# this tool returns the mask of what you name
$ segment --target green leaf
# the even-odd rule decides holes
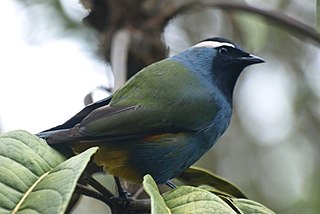
[[[91,148],[82,153],[67,160],[61,155],[53,149],[43,140],[25,131],[13,131],[0,135],[0,213],[48,213],[52,214],[59,213],[64,213],[67,207],[69,201],[76,186],[77,181],[85,168],[91,157],[97,150],[97,148]]]
[[[203,189],[213,193],[216,195],[218,195],[220,197],[225,196],[223,197],[228,197],[232,198],[235,197],[225,192],[220,191],[213,187],[209,185],[200,185],[196,187],[202,189]]]
[[[149,195],[151,199],[151,206],[152,214],[172,213],[173,214],[189,214],[216,213],[233,214],[237,213],[231,208],[221,199],[217,196],[205,190],[189,186],[182,186],[168,192],[164,193],[162,198],[157,187],[155,183],[150,175],[146,175],[144,178],[143,185],[146,191]]]
[[[212,187],[217,191],[212,191],[215,192],[220,192],[223,194],[232,196],[238,198],[247,198],[238,187],[232,183],[206,170],[196,167],[191,167],[185,171],[180,175],[176,178],[185,184],[194,186],[207,185]]]
[[[164,200],[160,194],[160,193],[156,184],[152,177],[149,175],[145,175],[143,181],[143,185],[144,189],[151,199],[151,213],[154,214],[162,213],[165,214],[170,214],[170,212],[166,205]]]
[[[224,201],[214,194],[205,190],[194,187],[188,186],[182,186],[175,189],[165,193],[163,195],[165,202],[170,209],[171,213],[180,214],[193,213],[191,214],[204,213],[217,213],[236,214],[236,212],[229,207]]]
[[[237,207],[245,214],[275,214],[275,213],[266,207],[254,201],[246,199],[235,199],[233,198],[232,200],[233,204]]]

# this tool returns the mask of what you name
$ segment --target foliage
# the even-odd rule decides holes
[[[0,171],[0,212],[3,213],[64,213],[67,208],[69,201],[76,186],[78,180],[84,169],[90,160],[91,156],[97,151],[97,148],[92,148],[82,153],[67,160],[56,151],[47,145],[45,141],[24,131],[13,131],[0,135],[0,160],[1,164]]]
[[[80,177],[93,155],[97,152],[97,148],[91,148],[82,153],[67,160],[56,151],[47,145],[45,141],[25,131],[13,131],[0,135],[0,158],[2,165],[0,169],[1,188],[0,197],[0,207],[1,213],[64,213],[70,201]],[[227,181],[215,176],[209,172],[198,169],[190,169],[181,176],[181,180],[186,180],[191,184],[209,184],[213,188],[221,190],[217,195],[204,189],[190,186],[180,186],[161,195],[156,184],[150,175],[144,176],[143,186],[146,192],[150,195],[151,201],[151,213],[155,214],[160,213],[231,213],[253,213],[269,214],[274,213],[256,202],[246,199],[237,199],[230,195],[234,193],[238,194],[242,192]],[[91,185],[97,189],[96,196],[93,195],[94,191],[78,184],[79,188],[77,192],[99,199],[105,202],[110,206],[121,205],[124,199],[112,200],[112,195],[106,196],[102,189],[88,180]],[[116,213],[131,212],[130,207],[131,199],[126,206],[118,209]],[[137,199],[134,209],[142,209],[145,205],[145,201],[140,205]],[[99,191],[105,197],[110,197],[104,199],[98,198]],[[218,183],[216,187],[214,183]]]
[[[145,175],[143,183],[144,188],[151,198],[151,209],[153,214],[160,214],[164,213],[180,214],[178,213],[185,214],[212,213],[241,214],[250,214],[254,213],[259,214],[273,214],[273,212],[259,203],[246,199],[237,199],[226,197],[221,198],[213,193],[203,189],[190,186],[181,186],[174,189],[165,193],[161,196],[157,187],[155,183],[150,175]]]
[[[206,170],[202,169],[198,167],[190,167],[189,169],[185,170],[182,174],[177,177],[177,179],[188,185],[197,186],[205,185],[212,188],[209,190],[217,194],[225,194],[228,196],[239,198],[246,198],[246,197],[242,191],[237,187],[229,181],[225,180],[225,179],[218,176]]]

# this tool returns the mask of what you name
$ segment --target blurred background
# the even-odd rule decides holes
[[[300,31],[284,24],[238,8],[211,7],[182,11],[173,11],[180,15],[161,21],[161,11],[168,11],[165,7],[177,8],[188,1],[127,1],[118,1],[118,7],[128,4],[122,11],[113,11],[108,3],[117,1],[85,0],[81,3],[76,0],[47,1],[43,0],[0,0],[0,24],[2,28],[0,36],[0,131],[4,132],[16,129],[22,129],[35,133],[62,123],[84,107],[84,96],[97,100],[109,95],[109,91],[97,89],[102,86],[109,88],[117,87],[115,80],[123,78],[120,73],[125,67],[125,79],[146,65],[163,58],[165,54],[173,55],[208,37],[215,36],[227,37],[238,43],[246,50],[265,59],[266,63],[246,69],[241,76],[236,87],[234,99],[234,113],[230,127],[217,144],[196,165],[209,169],[237,184],[248,197],[265,205],[278,213],[289,214],[302,213],[319,214],[320,206],[320,69],[319,33],[313,38],[307,32],[317,28],[317,10],[320,4],[315,0],[300,1],[276,0],[236,1],[238,3],[289,17],[310,27]],[[105,212],[106,206],[101,203],[92,208],[89,201],[76,209],[73,213]],[[103,9],[120,17],[133,7],[137,11],[125,21],[115,21],[114,16],[107,16]],[[115,64],[127,59],[128,64],[122,68],[115,68],[111,72],[112,56],[116,56]],[[140,52],[143,57],[144,50],[150,58],[134,58]],[[123,45],[115,55],[112,51],[115,43],[118,48]],[[129,34],[131,44],[125,48],[126,42]],[[127,51],[128,59],[123,56],[123,51]],[[150,19],[156,15],[158,19]]]

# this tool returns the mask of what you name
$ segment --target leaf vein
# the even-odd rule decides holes
[[[21,206],[23,202],[24,202],[27,197],[32,191],[35,187],[44,177],[48,175],[50,171],[46,173],[45,173],[40,177],[39,178],[29,189],[23,196],[19,202],[14,209],[12,213],[12,214],[16,214]]]

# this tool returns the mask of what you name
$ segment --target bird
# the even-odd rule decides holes
[[[89,105],[62,125],[41,132],[37,135],[46,140],[49,145],[69,147],[77,154],[91,147],[98,146],[99,150],[94,157],[94,162],[103,168],[106,172],[125,180],[135,183],[140,183],[146,174],[150,174],[158,184],[167,183],[192,165],[210,149],[224,133],[229,125],[232,116],[234,87],[240,74],[247,66],[264,62],[263,59],[247,52],[238,45],[228,39],[220,37],[212,37],[201,41],[182,52],[147,66],[133,76],[119,89],[111,96]]]

